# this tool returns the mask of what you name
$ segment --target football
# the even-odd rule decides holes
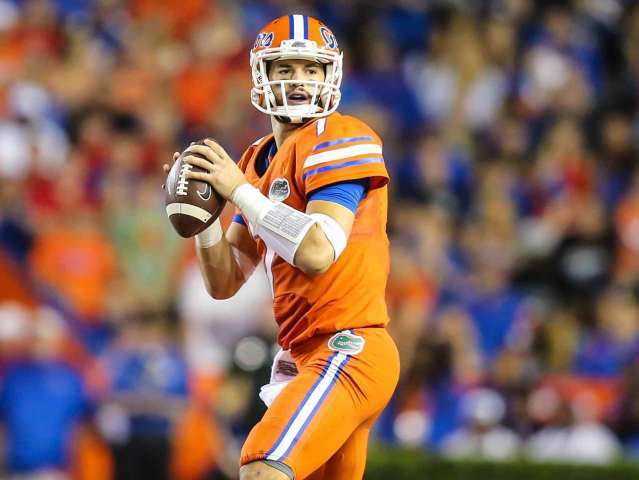
[[[183,151],[173,164],[168,174],[165,186],[165,200],[166,212],[173,227],[180,236],[187,238],[196,235],[214,222],[223,210],[226,202],[207,182],[186,178],[187,171],[200,172],[205,171],[199,167],[188,164],[182,160],[187,155]],[[191,155],[202,157],[199,153]]]

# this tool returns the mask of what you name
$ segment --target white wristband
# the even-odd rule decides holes
[[[249,184],[243,184],[234,191],[232,197],[233,203],[241,209],[248,221],[251,234],[260,238],[279,256],[293,266],[295,254],[309,228],[314,224],[315,220],[305,213],[297,210],[283,203],[276,203],[271,201],[256,188]]]
[[[223,231],[218,217],[211,225],[201,232],[195,236],[195,240],[197,248],[209,248],[215,245],[221,240],[223,236]]]
[[[256,227],[261,217],[265,215],[275,204],[252,185],[245,183],[236,188],[232,195],[232,201],[245,215],[249,222],[252,232],[256,232]]]

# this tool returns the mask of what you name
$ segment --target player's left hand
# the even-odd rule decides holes
[[[205,170],[205,172],[188,172],[187,177],[207,182],[225,199],[230,200],[235,189],[242,184],[247,182],[246,178],[243,173],[237,165],[217,142],[209,139],[204,139],[204,145],[198,144],[194,144],[188,147],[186,153],[196,153],[201,155],[206,158],[202,158],[192,155],[188,155],[184,157],[184,161],[192,165],[197,166]]]

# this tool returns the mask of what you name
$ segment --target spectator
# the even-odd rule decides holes
[[[575,357],[572,370],[579,375],[611,377],[621,375],[625,365],[629,365],[639,351],[639,309],[637,302],[632,293],[622,288],[613,286],[599,297],[596,314],[597,318],[597,327],[590,335],[586,335]]]
[[[628,454],[634,459],[639,454],[639,366],[635,357],[634,361],[625,367],[622,378],[622,383],[620,395],[613,417],[613,429],[622,442]]]
[[[497,392],[486,389],[478,389],[467,393],[462,399],[462,413],[466,425],[452,434],[444,441],[443,450],[444,455],[456,458],[483,458],[493,460],[505,460],[514,458],[518,454],[519,440],[515,433],[504,427],[499,425],[505,414],[505,403],[503,399]]]
[[[79,163],[70,163],[65,169],[57,186],[57,198],[61,203],[62,211],[60,217],[49,217],[48,225],[42,225],[30,257],[32,271],[36,278],[57,291],[75,314],[87,325],[99,324],[105,312],[105,292],[115,271],[113,246],[103,232],[97,220],[96,212],[89,207],[82,189],[85,166]]]
[[[69,366],[61,357],[64,336],[69,333],[60,318],[48,308],[35,311],[29,321],[30,325],[22,330],[22,334],[27,336],[28,349],[23,357],[14,358],[7,365],[0,384],[0,423],[4,436],[6,471],[12,475],[59,475],[60,479],[69,478],[72,459],[71,451],[74,436],[82,424],[88,421],[92,406],[84,385],[83,379],[79,372]]]
[[[639,175],[632,176],[630,187],[626,194],[617,205],[614,217],[615,223],[615,230],[619,240],[619,247],[617,252],[616,265],[616,276],[620,281],[629,283],[634,282],[639,278],[639,264],[637,254],[639,250],[639,239],[637,231],[639,219]]]
[[[271,303],[270,286],[263,271],[256,272],[242,289],[233,298],[222,301],[214,301],[208,295],[196,263],[190,263],[181,279],[177,306],[179,314],[184,322],[185,345],[187,357],[192,368],[197,372],[220,376],[232,365],[233,349],[237,342],[244,337],[260,330],[262,325],[273,319],[264,307]]]
[[[116,479],[170,479],[171,436],[178,421],[185,412],[189,393],[189,377],[185,361],[179,348],[175,344],[167,324],[167,317],[150,312],[137,318],[130,318],[122,324],[118,340],[103,355],[101,361],[107,377],[108,389],[101,400],[102,405],[98,414],[98,425],[103,435],[111,444],[114,457]]]
[[[620,452],[619,442],[608,428],[594,420],[591,412],[586,403],[580,404],[579,400],[569,403],[555,391],[549,390],[539,390],[531,396],[529,405],[533,417],[544,417],[544,426],[529,438],[525,446],[526,455],[532,460],[544,462],[552,461],[597,464],[604,464],[615,460]]]

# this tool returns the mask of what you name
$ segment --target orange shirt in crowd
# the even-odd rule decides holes
[[[188,30],[189,26],[195,25],[200,18],[213,3],[211,0],[132,0],[130,4],[131,11],[136,18],[143,20],[157,18],[164,18],[169,22],[169,26],[178,34],[181,29]]]
[[[225,79],[228,73],[223,65],[217,64],[213,65],[190,65],[175,77],[174,94],[183,115],[189,124],[203,124],[212,113],[217,111],[217,106],[224,93]]]
[[[80,231],[54,227],[51,231],[45,232],[36,240],[31,256],[31,264],[34,275],[57,290],[60,294],[76,312],[89,321],[96,318],[103,313],[106,291],[115,269],[115,256],[112,246],[103,234],[96,230],[89,229]]]

